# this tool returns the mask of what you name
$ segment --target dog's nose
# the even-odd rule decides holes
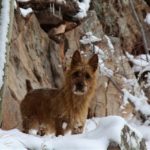
[[[76,89],[80,91],[83,91],[84,87],[84,83],[82,82],[80,82],[76,84]]]

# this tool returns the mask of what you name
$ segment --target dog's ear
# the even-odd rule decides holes
[[[93,71],[95,72],[97,70],[98,64],[98,55],[96,54],[94,54],[91,58],[88,63],[92,68]]]
[[[80,65],[82,61],[80,53],[78,50],[76,50],[73,55],[72,58],[71,64],[71,68],[75,68],[74,67],[79,65],[79,63]]]

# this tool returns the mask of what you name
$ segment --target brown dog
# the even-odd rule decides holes
[[[40,89],[32,90],[32,86],[28,80],[27,85],[28,92],[23,100],[21,104],[21,111],[23,122],[23,126],[24,132],[28,133],[32,129],[36,129],[40,135],[54,133],[57,135],[63,135],[69,130],[71,130],[72,134],[78,133],[82,132],[86,118],[87,118],[88,108],[92,97],[95,91],[96,83],[96,72],[98,64],[98,57],[95,53],[92,58],[87,62],[82,59],[79,51],[75,51],[73,55],[71,64],[70,68],[66,74],[66,81],[62,89]]]

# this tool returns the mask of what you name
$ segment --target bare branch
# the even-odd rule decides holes
[[[150,48],[148,46],[146,37],[144,28],[141,22],[140,21],[140,20],[135,9],[133,2],[133,0],[129,0],[131,7],[132,10],[138,24],[140,28],[142,34],[142,38],[144,43],[145,53],[147,54],[146,57],[147,61],[149,62],[148,56],[147,55],[149,54]]]

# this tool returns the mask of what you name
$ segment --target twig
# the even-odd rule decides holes
[[[146,57],[148,63],[149,61],[148,56],[147,56],[149,53],[150,49],[147,44],[147,41],[144,28],[143,27],[142,23],[141,23],[136,11],[133,3],[133,0],[129,0],[131,7],[132,10],[138,24],[141,30],[143,42],[144,42],[145,53],[147,54]]]
[[[124,94],[120,88],[113,79],[107,76],[108,78],[112,83],[117,90],[123,95]]]

